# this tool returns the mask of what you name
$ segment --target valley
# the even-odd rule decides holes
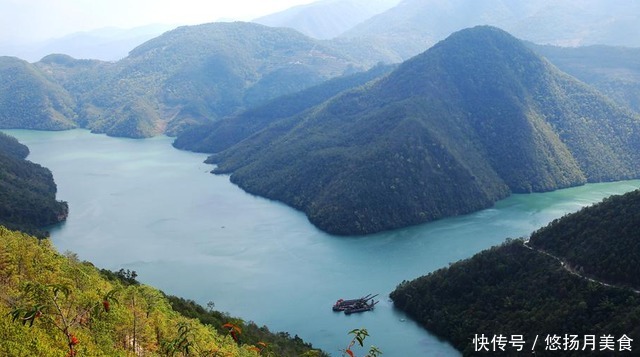
[[[363,237],[337,237],[318,231],[302,214],[283,205],[247,194],[229,182],[228,177],[208,174],[209,166],[202,163],[205,155],[179,151],[171,147],[171,138],[161,137],[141,141],[97,135],[81,130],[59,132],[9,131],[32,149],[30,159],[51,168],[59,188],[59,197],[69,202],[72,211],[66,223],[51,231],[53,244],[62,251],[69,249],[98,266],[114,270],[124,268],[138,271],[140,281],[157,287],[168,293],[193,299],[202,304],[213,301],[217,309],[269,326],[271,330],[289,332],[334,355],[346,339],[346,331],[366,326],[371,335],[370,342],[389,354],[411,355],[420,354],[459,355],[456,351],[397,311],[386,298],[382,298],[374,311],[364,315],[333,314],[331,306],[337,298],[363,295],[371,290],[385,297],[400,281],[422,275],[501,243],[507,238],[525,236],[554,219],[613,194],[626,192],[640,187],[640,181],[593,184],[553,192],[515,195],[497,203],[495,207],[469,215]]]
[[[114,355],[350,356],[377,357],[378,348],[386,356],[453,356],[482,354],[486,335],[546,339],[546,346],[581,357],[570,336],[601,337],[610,349],[608,333],[632,356],[630,341],[640,340],[640,244],[640,81],[639,4],[596,0],[567,4],[549,0],[345,0],[291,1],[292,7],[250,20],[246,15],[260,6],[276,8],[275,2],[183,3],[171,9],[160,3],[149,9],[98,0],[91,5],[61,1],[54,6],[0,5],[0,52],[24,42],[28,33],[94,25],[96,29],[43,42],[64,50],[29,59],[0,55],[0,316],[0,356]],[[369,292],[380,300],[370,312],[347,315],[330,311],[336,299],[363,296]],[[100,18],[133,22],[166,12],[174,25],[133,23],[129,30],[115,27],[97,28]],[[232,8],[245,16],[213,21],[178,20],[183,12],[197,10],[199,18],[223,19]],[[529,347],[541,356],[550,352],[535,342]],[[64,9],[65,23],[50,20]],[[363,333],[368,335],[362,349],[355,345]]]

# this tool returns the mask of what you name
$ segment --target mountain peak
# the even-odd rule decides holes
[[[633,148],[640,139],[640,119],[620,109],[595,91],[553,67],[510,34],[491,26],[480,26],[455,33],[423,53],[407,61],[386,77],[368,86],[337,96],[312,110],[272,126],[215,156],[219,172],[233,172],[232,181],[251,192],[283,201],[306,212],[313,223],[333,234],[365,234],[465,213],[488,207],[511,192],[546,191],[596,181],[639,177],[640,157]]]

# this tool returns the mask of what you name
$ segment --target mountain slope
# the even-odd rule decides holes
[[[552,258],[524,247],[519,240],[480,253],[471,258],[411,281],[402,283],[390,294],[395,306],[405,312],[431,332],[448,341],[466,356],[490,355],[500,352],[489,343],[488,352],[482,353],[473,342],[474,336],[487,337],[490,343],[494,336],[501,335],[512,341],[512,335],[522,335],[524,351],[532,351],[537,336],[536,355],[553,355],[547,348],[551,343],[553,336],[559,336],[561,342],[566,336],[570,341],[575,334],[580,341],[578,350],[560,349],[552,352],[563,351],[562,356],[582,356],[599,351],[600,336],[613,335],[617,351],[619,351],[619,340],[626,336],[637,342],[640,337],[640,298],[634,292],[590,282],[566,271]],[[584,336],[597,335],[595,348],[585,344]],[[520,355],[514,345],[507,344],[504,355]]]
[[[273,27],[285,27],[292,28],[308,36],[318,39],[330,39],[335,37],[363,21],[396,5],[400,0],[321,0],[310,4],[297,6],[280,12],[255,19],[251,22]]]
[[[523,334],[530,349],[537,334],[540,338],[537,353],[543,353],[547,344],[543,340],[549,335],[576,334],[584,343],[583,335],[616,335],[616,351],[620,351],[618,340],[626,335],[636,341],[640,338],[640,297],[637,291],[608,286],[604,284],[623,284],[638,287],[638,226],[640,222],[640,191],[636,191],[606,199],[600,203],[564,217],[532,234],[529,244],[533,249],[516,240],[480,253],[473,257],[414,280],[400,284],[391,295],[395,306],[405,311],[432,332],[450,341],[467,356],[477,354],[471,341],[476,334],[492,335],[503,334]],[[562,349],[565,355],[581,356],[587,351],[593,351],[589,345],[583,350]],[[577,270],[600,281],[591,281],[572,272]],[[555,259],[544,252],[551,252]]]
[[[578,212],[562,219],[557,220],[532,234],[529,244],[535,248],[540,249],[562,258],[565,262],[582,274],[607,282],[640,289],[640,221],[640,189],[620,196],[613,196],[605,200],[600,204],[585,208]]]
[[[343,91],[357,87],[388,74],[394,67],[379,65],[365,72],[335,78],[296,93],[280,97],[234,116],[205,125],[192,127],[179,134],[173,144],[176,148],[209,153],[214,153],[224,150],[263,129],[279,119],[295,115],[323,102]]]
[[[38,66],[58,80],[78,101],[78,111],[84,121],[82,125],[94,131],[116,136],[145,137],[163,133],[176,134],[190,124],[211,122],[282,95],[292,93],[342,74],[356,71],[360,66],[339,51],[290,29],[276,29],[257,24],[239,23],[217,23],[181,27],[148,41],[131,51],[129,56],[115,63],[73,60],[59,56],[46,57]]]
[[[455,31],[478,25],[490,25],[502,28],[518,37],[535,43],[568,46],[602,44],[633,47],[640,47],[637,24],[640,20],[640,4],[633,2],[612,2],[604,0],[594,0],[584,1],[579,4],[569,3],[560,3],[549,0],[480,0],[476,1],[456,0],[445,1],[439,0],[404,0],[394,7],[360,24],[339,37],[356,39],[389,49],[396,54],[398,62],[417,54]]]
[[[67,203],[56,201],[56,194],[57,188],[50,171],[41,166],[25,160],[29,152],[27,147],[19,143],[16,139],[0,132],[0,224],[5,226],[41,236],[47,235],[40,229],[46,226],[54,224],[66,219],[68,212]]]
[[[511,192],[545,191],[595,181],[629,178],[639,176],[640,118],[618,107],[587,86],[560,72],[507,33],[493,27],[477,27],[456,33],[424,53],[406,62],[382,80],[334,98],[300,115],[279,121],[225,151],[211,156],[210,161],[218,164],[217,173],[233,173],[231,180],[247,191],[284,202],[307,213],[310,221],[328,232],[339,234],[365,234],[469,212],[490,206]]]
[[[563,71],[596,88],[619,104],[640,112],[640,48],[615,47],[610,46],[563,47],[528,44],[532,49],[546,58]]]
[[[75,115],[75,102],[65,90],[33,65],[25,61],[11,57],[0,57],[0,128],[16,128],[46,130],[61,130],[75,127],[74,119]]]

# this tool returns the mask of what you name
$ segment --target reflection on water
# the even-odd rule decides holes
[[[29,159],[52,169],[59,189],[59,198],[70,203],[70,214],[67,222],[52,230],[52,240],[60,251],[70,250],[101,267],[116,270],[123,268],[137,271],[141,281],[158,287],[168,293],[193,299],[203,304],[213,300],[217,308],[278,331],[288,331],[335,355],[348,343],[348,330],[365,327],[371,335],[367,342],[376,345],[388,356],[457,356],[457,352],[394,309],[387,296],[399,282],[417,277],[500,243],[508,237],[525,236],[553,219],[614,194],[630,191],[640,186],[640,181],[595,184],[543,194],[515,195],[484,211],[413,227],[361,237],[338,237],[327,235],[309,224],[304,215],[281,204],[249,195],[230,183],[228,177],[208,174],[211,167],[202,163],[206,155],[177,151],[170,146],[171,139],[165,137],[142,140],[111,138],[81,130],[50,132],[7,130],[29,146],[32,152]],[[360,296],[379,292],[381,301],[373,312],[348,316],[332,312],[330,307],[336,299]]]

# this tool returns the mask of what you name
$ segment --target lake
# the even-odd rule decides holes
[[[139,281],[159,288],[167,293],[192,299],[204,305],[213,300],[216,309],[267,326],[273,331],[287,331],[338,357],[349,342],[347,332],[355,328],[367,328],[370,334],[364,346],[375,345],[387,356],[459,356],[451,346],[433,336],[393,308],[387,296],[401,281],[415,278],[503,242],[506,238],[526,236],[553,219],[614,194],[620,194],[640,187],[640,181],[593,184],[541,194],[515,195],[497,203],[495,207],[472,214],[398,230],[360,237],[340,237],[328,235],[311,225],[303,214],[280,203],[247,194],[229,182],[229,177],[209,174],[212,167],[203,163],[206,155],[175,150],[171,145],[172,139],[165,137],[140,140],[108,137],[83,130],[52,132],[4,130],[31,148],[29,159],[51,169],[58,186],[58,198],[69,202],[70,212],[67,222],[51,229],[53,243],[59,251],[72,251],[101,268],[136,270]],[[374,311],[348,316],[330,311],[335,299],[358,297],[369,293],[378,293],[381,300]]]

